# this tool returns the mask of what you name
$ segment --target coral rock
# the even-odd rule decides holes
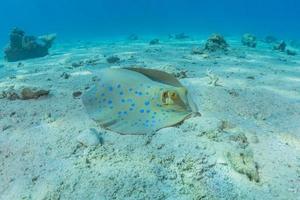
[[[17,28],[16,28],[14,29],[13,29],[10,35],[10,42],[8,46],[5,50],[5,58],[8,62],[12,62],[22,60],[34,58],[41,57],[48,55],[48,49],[51,47],[54,40],[56,36],[54,34],[43,36],[38,37],[25,35],[25,32]]]
[[[228,50],[228,46],[229,46],[223,36],[219,34],[214,34],[210,36],[205,45],[205,46],[204,50],[210,52],[222,51],[226,51]]]
[[[254,35],[247,33],[245,34],[244,34],[241,41],[243,45],[248,47],[255,48],[257,44],[256,37]]]

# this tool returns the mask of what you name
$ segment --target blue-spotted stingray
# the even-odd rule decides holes
[[[146,134],[151,133],[165,127],[173,126],[184,121],[187,118],[193,116],[193,114],[199,114],[196,106],[192,101],[187,89],[173,76],[165,72],[153,69],[139,68],[123,68],[119,69],[104,69],[99,72],[99,82],[82,96],[83,103],[90,117],[97,122],[104,128],[122,134]]]

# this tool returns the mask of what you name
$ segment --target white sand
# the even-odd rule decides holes
[[[149,46],[147,41],[127,42],[80,42],[68,44],[57,44],[47,57],[23,61],[21,65],[0,61],[5,66],[0,68],[0,93],[10,87],[33,86],[50,90],[50,95],[36,100],[16,100],[0,99],[0,200],[12,199],[100,199],[166,199],[170,200],[209,199],[274,199],[283,200],[300,199],[300,55],[292,56],[271,50],[271,46],[260,42],[255,50],[240,46],[239,40],[230,39],[231,53],[217,57],[190,54],[192,47],[200,46],[202,40],[180,41],[162,40],[161,45]],[[188,70],[188,77],[180,80],[191,91],[202,115],[185,121],[181,126],[162,129],[153,136],[125,136],[103,130],[87,116],[80,98],[73,98],[72,93],[76,91],[84,92],[86,87],[94,85],[92,80],[100,68],[116,66],[144,66],[173,72],[177,68]],[[103,144],[87,146],[78,142],[77,137],[88,128],[96,128],[103,140]],[[96,66],[85,65],[78,67],[72,67],[73,62],[98,58]],[[107,64],[105,56],[118,55],[122,61],[114,65]],[[219,77],[218,86],[209,85],[210,79],[206,74],[209,68],[212,74]],[[67,79],[60,77],[64,72],[71,76]]]

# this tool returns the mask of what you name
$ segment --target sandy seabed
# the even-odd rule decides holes
[[[211,54],[191,55],[191,49],[203,44],[205,38],[185,40],[181,41],[164,39],[157,45],[149,45],[148,40],[128,41],[82,41],[56,44],[47,57],[12,63],[0,62],[0,200],[32,199],[37,200],[76,199],[95,199],[99,200],[122,199],[198,200],[203,199],[220,199],[295,200],[300,199],[300,55],[291,56],[273,50],[271,45],[259,41],[257,49],[242,46],[239,38],[228,38],[230,49],[226,54]],[[99,74],[100,69],[108,67],[130,67],[137,66],[164,70],[177,76],[192,94],[202,116],[188,119],[179,126],[165,128],[149,136],[120,135],[103,129],[90,119],[83,106],[80,94],[93,85]],[[28,100],[7,98],[7,91],[17,91],[23,87],[32,88],[39,88],[50,91],[50,95]],[[98,145],[92,142],[82,142],[82,137],[89,141],[88,134],[91,127],[101,139]],[[121,59],[119,63],[110,64],[105,60],[112,55],[116,55]]]

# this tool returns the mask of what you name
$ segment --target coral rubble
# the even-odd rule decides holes
[[[37,99],[43,96],[48,96],[50,92],[50,90],[47,90],[39,88],[33,87],[22,87],[15,89],[17,88],[11,87],[13,88],[9,88],[6,90],[1,92],[0,95],[0,99],[3,98],[5,98],[9,100],[15,100],[19,99],[24,100]]]
[[[14,29],[13,29],[10,35],[10,42],[8,46],[5,50],[5,58],[8,62],[12,62],[22,60],[34,58],[41,57],[48,55],[48,51],[56,37],[56,35],[54,34],[37,37],[33,36],[30,36],[26,35],[24,31],[17,28],[16,28]]]

